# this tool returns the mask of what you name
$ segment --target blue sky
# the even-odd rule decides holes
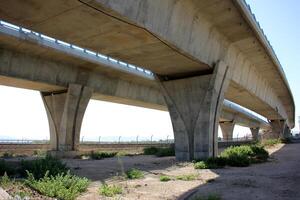
[[[277,55],[285,72],[293,94],[296,106],[296,124],[298,129],[298,116],[300,115],[300,111],[298,105],[300,105],[300,64],[299,60],[300,56],[300,0],[247,0],[250,5],[252,10],[264,31]]]
[[[154,110],[116,104],[92,100],[89,104],[83,122],[81,134],[87,140],[97,140],[100,135],[103,140],[118,140],[119,135],[122,135],[121,141],[130,138],[134,140],[138,134],[141,139],[145,138],[150,139],[151,135],[156,139],[160,139],[173,138],[172,126],[168,112]],[[300,0],[247,0],[271,43],[285,71],[293,93],[296,105],[300,105],[300,78],[299,61],[297,60],[300,56]],[[1,103],[0,108],[1,113],[0,118],[1,123],[0,130],[0,139],[7,138],[44,139],[49,138],[49,134],[47,118],[39,93],[35,91],[0,86]],[[250,133],[249,129],[236,126],[234,136]],[[300,115],[300,111],[297,107],[297,116]]]

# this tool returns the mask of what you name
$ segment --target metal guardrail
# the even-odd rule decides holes
[[[0,32],[20,38],[27,40],[33,40],[37,42],[42,45],[61,51],[68,54],[74,55],[83,59],[98,63],[119,69],[120,70],[133,73],[150,79],[154,79],[153,73],[149,70],[144,69],[141,67],[130,64],[108,56],[79,46],[65,42],[37,32],[16,25],[0,20]]]

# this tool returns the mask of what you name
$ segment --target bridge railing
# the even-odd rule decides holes
[[[82,57],[88,58],[90,60],[98,62],[104,64],[103,61],[109,62],[114,65],[116,65],[121,69],[126,69],[126,71],[134,71],[134,73],[142,73],[145,77],[145,75],[149,77],[154,78],[153,73],[149,70],[144,69],[141,67],[130,64],[97,52],[75,45],[66,42],[61,40],[56,39],[52,37],[36,32],[29,29],[25,28],[0,20],[0,32],[11,35],[17,37],[29,40],[33,40],[45,46],[50,47],[63,52],[66,53],[77,56]]]

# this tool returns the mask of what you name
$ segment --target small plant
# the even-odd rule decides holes
[[[89,155],[91,159],[99,160],[101,159],[114,157],[116,156],[118,152],[97,152],[91,151],[90,155]]]
[[[74,200],[79,194],[83,192],[87,189],[89,182],[90,181],[86,178],[81,178],[74,175],[71,175],[68,171],[65,175],[64,173],[58,174],[54,176],[49,176],[49,172],[47,171],[43,178],[39,179],[40,180],[35,179],[34,175],[31,173],[27,171],[27,178],[25,181],[26,184],[40,193],[47,196],[57,198],[63,200]]]
[[[49,176],[54,176],[58,174],[67,173],[68,169],[69,170],[65,163],[58,159],[50,156],[46,156],[45,158],[42,158],[34,160],[25,160],[27,161],[22,160],[21,163],[20,173],[24,178],[29,173],[25,172],[28,171],[33,174],[33,176],[37,179],[43,178],[47,171]]]
[[[171,180],[172,179],[168,176],[160,176],[160,181],[163,182],[167,182]]]
[[[14,154],[10,152],[4,152],[1,157],[4,158],[8,159],[9,158],[13,158],[14,156]]]
[[[175,178],[178,180],[187,181],[191,181],[196,180],[197,176],[198,175],[192,174],[188,174],[190,175],[180,175]]]
[[[205,161],[200,161],[195,163],[194,164],[194,168],[197,169],[209,169],[209,167]]]
[[[153,155],[157,154],[157,153],[159,149],[156,147],[152,147],[154,146],[150,147],[146,147],[143,149],[144,155]]]
[[[1,178],[0,182],[0,186],[4,187],[4,188],[12,184],[12,182],[8,176],[6,172],[5,172],[3,176]]]
[[[99,193],[102,195],[109,197],[112,197],[118,194],[122,194],[122,187],[120,186],[112,185],[110,186],[106,184],[103,184],[99,189]]]
[[[126,170],[126,174],[125,172],[127,178],[130,179],[139,179],[144,177],[144,176],[143,172],[137,169],[133,169],[135,168],[131,169],[127,171]]]

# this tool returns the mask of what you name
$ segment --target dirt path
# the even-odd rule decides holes
[[[89,188],[88,192],[78,198],[79,200],[88,199],[92,200],[105,199],[99,195],[98,188],[104,181],[108,183],[120,185],[123,187],[123,194],[112,199],[143,199],[147,200],[166,199],[184,199],[192,195],[201,194],[201,196],[205,196],[209,194],[218,194],[225,200],[241,200],[239,199],[248,200],[300,200],[300,142],[299,144],[279,145],[269,150],[272,155],[271,161],[266,163],[254,165],[244,168],[237,168],[229,167],[224,169],[214,170],[195,170],[191,164],[185,163],[176,163],[173,157],[163,158],[158,158],[149,156],[126,157],[119,160],[115,159],[109,159],[96,161],[86,160],[66,160],[69,166],[76,169],[74,172],[79,175],[90,178],[94,181]],[[145,179],[135,180],[122,180],[114,177],[126,169],[137,168],[143,170],[146,174]],[[188,181],[174,180],[177,175],[188,175],[188,174],[197,176],[196,180]],[[175,178],[168,182],[160,182],[159,178],[161,174],[167,175]]]

